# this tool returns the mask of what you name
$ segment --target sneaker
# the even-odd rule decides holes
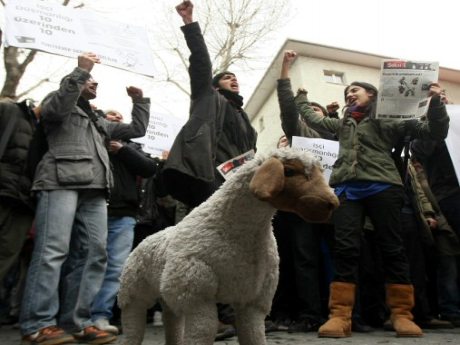
[[[94,321],[94,325],[101,330],[106,331],[108,332],[116,335],[119,334],[119,329],[115,326],[110,324],[108,319],[102,318],[101,318]]]
[[[101,330],[94,326],[90,326],[85,328],[79,332],[73,334],[75,339],[80,343],[95,344],[105,344],[110,343],[116,340],[117,336],[106,331]]]
[[[62,329],[56,326],[50,326],[44,328],[33,334],[27,335],[22,338],[21,345],[39,345],[37,344],[46,345],[50,345],[67,344],[74,343],[75,341],[74,337],[66,332]]]

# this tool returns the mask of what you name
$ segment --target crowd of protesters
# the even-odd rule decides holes
[[[3,324],[18,323],[22,336],[22,344],[112,343],[120,331],[116,299],[121,271],[129,252],[144,238],[177,222],[211,195],[225,181],[215,168],[221,164],[256,148],[257,134],[244,110],[237,77],[231,71],[222,71],[213,76],[211,61],[199,24],[193,20],[193,3],[184,1],[175,8],[185,24],[181,28],[190,51],[191,106],[189,119],[178,135],[169,154],[161,158],[152,158],[130,139],[143,136],[148,125],[150,102],[138,87],[127,87],[127,94],[133,101],[131,124],[123,124],[123,115],[115,110],[100,111],[95,104],[98,84],[90,74],[99,58],[91,52],[80,55],[75,69],[62,79],[58,89],[48,95],[36,107],[28,101],[1,100],[0,105],[0,274],[1,320]],[[283,135],[277,147],[289,146],[293,136],[338,140],[340,150],[329,181],[341,201],[329,224],[310,224],[293,214],[278,212],[273,221],[280,258],[280,277],[271,312],[266,321],[266,331],[317,332],[320,337],[340,338],[382,327],[404,337],[422,337],[424,328],[460,328],[460,187],[444,140],[448,132],[447,97],[437,81],[433,81],[428,92],[431,97],[428,113],[420,120],[399,121],[375,119],[375,108],[378,89],[365,81],[355,81],[344,88],[344,106],[341,115],[337,101],[325,106],[308,99],[305,88],[293,93],[289,77],[290,67],[296,57],[295,51],[285,51],[277,90]],[[230,305],[217,305],[219,320],[217,340],[236,335],[233,311]],[[36,145],[45,146],[37,159]],[[39,132],[45,140],[37,140]]]

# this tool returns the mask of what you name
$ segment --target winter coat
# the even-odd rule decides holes
[[[139,198],[137,178],[138,176],[146,178],[154,175],[156,170],[157,163],[140,149],[140,145],[132,142],[124,144],[117,153],[109,154],[113,174],[114,184],[111,190],[108,206],[108,215],[116,217],[124,217],[122,216],[136,217],[139,206]]]
[[[435,245],[438,255],[460,255],[460,241],[455,232],[451,227],[442,213],[437,201],[430,188],[426,177],[423,171],[416,171],[412,164],[409,163],[408,168],[408,173],[412,182],[411,186],[413,190],[414,202],[415,207],[418,212],[418,216],[422,233],[422,238],[426,244],[431,239]],[[426,221],[426,217],[434,217],[437,221],[437,228],[433,230],[430,229]]]
[[[4,134],[8,123],[13,117],[17,117],[17,121],[8,142],[2,157],[0,157],[0,201],[5,202],[9,204],[14,203],[32,208],[30,197],[31,180],[26,173],[28,150],[31,139],[35,128],[34,122],[34,115],[25,102],[17,103],[6,101],[0,101],[0,139]]]
[[[346,113],[344,119],[338,119],[318,116],[310,107],[307,101],[299,99],[297,103],[298,110],[312,128],[320,127],[338,135],[340,146],[338,158],[334,165],[329,184],[333,186],[350,181],[358,181],[381,182],[396,185],[402,185],[401,177],[391,155],[392,148],[408,135],[412,138],[418,138],[426,140],[443,140],[447,135],[449,124],[449,119],[444,105],[438,97],[432,97],[427,116],[428,121],[423,122],[414,120],[410,121],[383,120],[367,117],[358,122]]]
[[[37,167],[33,186],[33,190],[80,189],[109,189],[112,184],[112,177],[109,159],[105,143],[107,139],[116,139],[127,140],[145,135],[149,117],[150,102],[148,98],[143,98],[133,103],[132,118],[131,124],[127,124],[111,122],[99,117],[96,122],[91,121],[88,114],[77,105],[81,91],[90,75],[87,71],[77,67],[73,72],[63,79],[59,89],[46,96],[42,103],[41,121],[47,138],[49,149],[42,159]],[[101,128],[110,137],[106,138],[96,127]]]
[[[240,111],[212,86],[212,66],[208,51],[198,23],[194,22],[182,27],[186,42],[191,52],[189,70],[191,85],[191,96],[190,117],[177,136],[172,147],[164,169],[164,177],[169,192],[174,198],[191,206],[195,206],[201,203],[223,183],[223,179],[215,168],[220,164],[232,158],[255,148],[257,135],[244,111]]]
[[[414,140],[411,146],[411,151],[414,157],[423,165],[430,187],[438,202],[449,196],[460,193],[460,186],[452,162],[450,155],[444,140],[438,141],[428,140],[424,141],[420,140]]]

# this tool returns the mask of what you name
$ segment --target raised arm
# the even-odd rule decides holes
[[[86,81],[90,79],[90,73],[93,68],[95,63],[100,63],[99,58],[93,53],[84,53],[78,57],[78,65],[73,72],[63,78],[57,91],[51,93],[42,101],[42,108],[41,117],[43,121],[52,122],[62,122],[70,115],[76,104],[83,88],[84,88]]]
[[[139,145],[135,143],[127,143],[123,144],[118,141],[111,141],[109,146],[109,150],[112,154],[116,154],[119,160],[123,162],[131,173],[145,178],[152,176],[155,174],[157,167],[157,162],[153,159],[147,156],[147,154],[140,150]]]
[[[212,65],[207,47],[202,34],[199,24],[193,21],[193,5],[191,1],[184,1],[176,7],[176,10],[183,20],[185,25],[181,27],[188,47],[189,47],[191,54],[189,60],[190,62],[189,71],[191,87],[191,98],[194,99],[207,92],[212,92]]]
[[[417,122],[414,128],[412,128],[411,133],[412,138],[427,140],[441,141],[447,137],[449,126],[449,118],[444,104],[441,99],[442,95],[442,89],[438,83],[433,83],[430,85],[429,96],[432,96],[427,115],[427,121]]]
[[[127,95],[131,98],[133,103],[132,116],[132,120],[130,124],[118,123],[104,120],[107,127],[107,131],[112,139],[120,139],[126,141],[130,139],[144,136],[148,125],[150,113],[150,98],[143,98],[143,93],[141,89],[131,86],[127,88]]]
[[[290,67],[297,55],[293,50],[286,50],[284,53],[281,71],[277,87],[277,92],[280,109],[281,124],[282,128],[288,139],[291,143],[292,136],[302,136],[316,138],[321,136],[318,133],[307,126],[300,118],[294,99],[294,95],[289,77]]]
[[[296,96],[294,100],[296,104],[298,111],[303,118],[307,123],[310,127],[320,130],[324,130],[333,133],[337,134],[340,126],[341,119],[334,118],[330,118],[325,116],[321,116],[315,113],[313,109],[310,106],[306,94],[301,93]]]

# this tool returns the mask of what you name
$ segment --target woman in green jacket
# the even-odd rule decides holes
[[[413,286],[410,284],[409,267],[400,235],[400,214],[403,201],[403,190],[401,178],[392,158],[391,153],[396,144],[407,136],[413,138],[441,140],[447,136],[449,119],[440,97],[441,87],[435,83],[431,84],[429,93],[432,97],[427,116],[428,122],[383,120],[374,117],[378,90],[371,84],[363,82],[352,82],[344,91],[346,106],[343,118],[339,119],[317,116],[305,100],[298,99],[297,104],[299,112],[311,127],[324,129],[336,134],[339,139],[340,146],[338,158],[333,167],[330,182],[340,200],[340,206],[335,212],[333,218],[336,239],[335,256],[335,275],[330,287],[329,319],[318,331],[319,336],[336,338],[351,336],[351,318],[355,297],[355,290],[358,279],[358,273],[360,250],[360,234],[365,214],[370,217],[375,227],[376,238],[383,255],[387,297],[387,303],[391,310],[391,320],[398,336],[411,337],[422,336],[422,331],[412,320],[411,310],[414,304]]]

